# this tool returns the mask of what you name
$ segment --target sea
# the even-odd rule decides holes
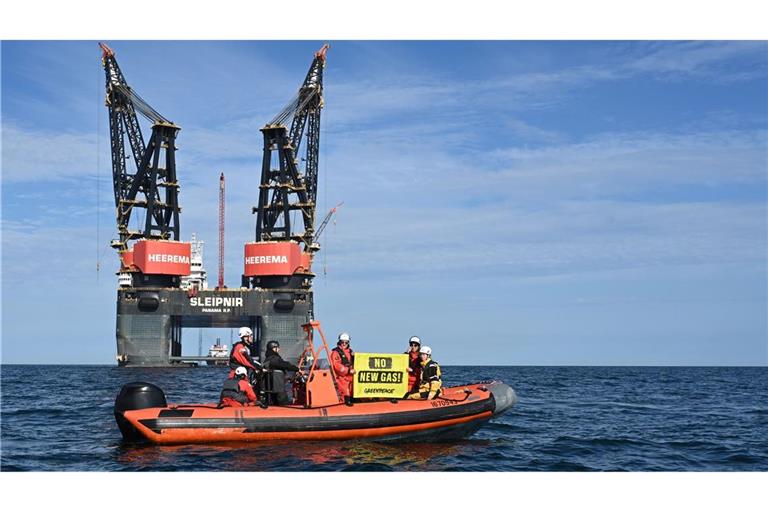
[[[519,403],[465,440],[442,443],[386,443],[365,441],[325,442],[284,442],[175,446],[136,445],[123,442],[113,415],[114,399],[123,384],[134,381],[149,381],[163,388],[169,403],[216,402],[227,369],[219,367],[145,369],[108,366],[1,365],[0,470],[4,472],[117,472],[335,471],[610,472],[620,471],[643,472],[752,472],[768,470],[768,367],[603,367],[445,366],[442,370],[446,386],[499,378],[515,388]]]

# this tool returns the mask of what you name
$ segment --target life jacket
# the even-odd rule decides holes
[[[244,405],[248,402],[248,398],[245,392],[242,391],[239,386],[239,379],[235,378],[233,379],[227,379],[224,383],[220,398],[220,403],[225,398],[229,398],[238,402]]]
[[[235,355],[239,353],[241,349],[241,347],[245,347],[247,351],[247,358],[250,362],[253,359],[250,355],[250,348],[243,341],[239,341],[233,345],[232,349],[230,353],[229,362],[229,368],[233,370],[240,366],[249,366],[244,364],[236,359]]]
[[[441,382],[441,371],[439,365],[436,361],[430,359],[424,364],[421,375],[421,383],[426,384],[433,381]]]
[[[419,371],[420,373],[421,367],[421,363],[418,351],[415,353],[409,350],[403,353],[409,356],[408,365],[414,372]]]
[[[341,364],[349,368],[352,366],[352,362],[347,357],[345,353],[340,347],[337,347],[332,350],[340,355]],[[354,360],[354,353],[350,346],[349,351],[351,359]]]

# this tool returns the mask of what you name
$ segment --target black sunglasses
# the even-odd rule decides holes
[[[420,344],[418,343],[409,343],[410,346],[420,346]]]

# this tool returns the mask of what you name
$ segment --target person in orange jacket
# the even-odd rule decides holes
[[[244,407],[252,405],[258,405],[257,397],[252,387],[247,380],[247,371],[245,367],[239,366],[234,371],[234,378],[228,378],[225,382],[220,397],[219,406],[224,407]]]
[[[409,350],[405,352],[409,357],[407,370],[408,372],[408,390],[406,394],[414,393],[418,390],[420,382],[421,372],[421,361],[419,352],[421,344],[419,336],[412,336],[409,341]]]
[[[335,373],[339,392],[346,405],[351,406],[352,402],[353,375],[355,371],[353,366],[354,362],[354,353],[350,346],[351,339],[349,333],[343,332],[338,337],[337,347],[332,350],[330,356],[332,366]]]
[[[230,353],[229,364],[230,371],[228,375],[229,380],[235,378],[235,370],[239,367],[245,367],[250,377],[253,372],[260,372],[263,366],[257,361],[252,358],[250,348],[253,342],[253,333],[251,329],[247,327],[241,327],[239,330],[240,341],[234,344]]]

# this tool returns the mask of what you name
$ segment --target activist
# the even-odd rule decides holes
[[[303,375],[304,372],[296,366],[286,361],[279,355],[280,345],[278,341],[271,340],[267,343],[263,368],[272,372],[275,370],[286,372],[291,371]],[[277,405],[286,405],[290,402],[285,389],[285,383],[284,378],[276,378],[273,372],[272,377],[272,392],[274,395],[274,403]]]
[[[260,363],[252,358],[250,348],[253,342],[253,333],[251,329],[247,327],[241,327],[239,330],[240,341],[234,344],[230,353],[229,362],[230,371],[227,378],[231,379],[235,377],[235,370],[241,366],[247,369],[249,382],[253,380],[253,372],[261,372],[262,366]]]
[[[420,338],[417,336],[412,336],[409,341],[409,351],[403,352],[409,356],[408,367],[408,390],[406,394],[413,393],[417,391],[420,383],[421,369],[419,350],[420,350]]]
[[[219,407],[244,407],[252,405],[259,405],[256,394],[246,378],[248,373],[245,367],[239,366],[234,371],[234,376],[225,381],[220,396]]]
[[[354,362],[354,353],[350,346],[350,335],[343,331],[338,337],[337,347],[332,350],[330,356],[332,366],[335,373],[340,395],[348,407],[353,405],[352,399],[353,377],[355,371],[353,366]]]
[[[420,384],[418,391],[407,396],[408,399],[433,399],[440,395],[440,389],[442,385],[440,368],[438,363],[431,359],[432,349],[426,345],[420,348],[421,368],[422,366]]]

